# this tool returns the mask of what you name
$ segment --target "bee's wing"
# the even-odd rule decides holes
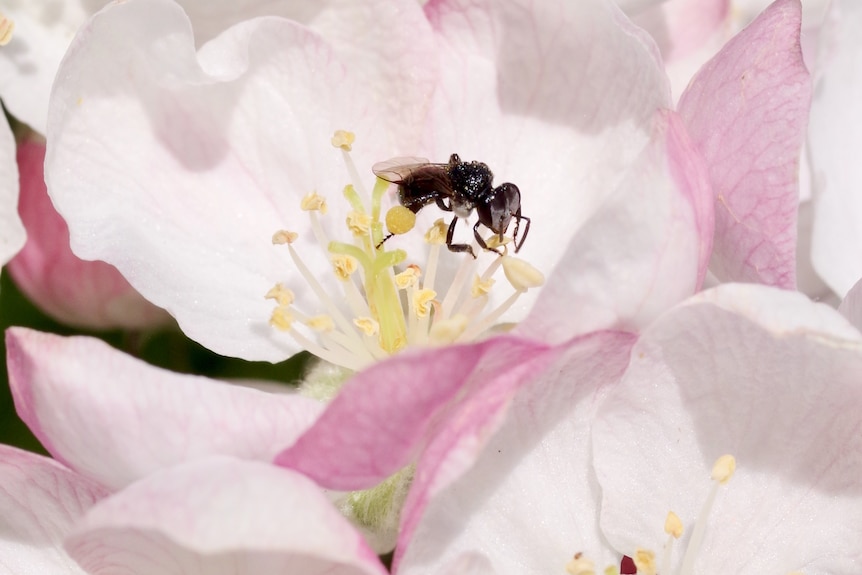
[[[409,174],[418,169],[426,166],[433,165],[427,159],[418,157],[398,157],[377,163],[372,166],[373,173],[378,177],[386,181],[397,184],[401,183]]]

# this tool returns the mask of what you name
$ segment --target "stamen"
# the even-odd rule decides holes
[[[353,273],[357,270],[359,266],[357,260],[350,256],[341,254],[335,254],[331,256],[331,260],[333,267],[336,276],[343,281],[348,280]]]
[[[723,455],[714,464],[711,474],[711,479],[718,481],[722,484],[726,484],[730,479],[735,471],[736,465],[735,458],[731,455]]]
[[[378,334],[380,329],[379,323],[372,318],[368,317],[363,317],[354,319],[354,323],[365,335],[369,336],[373,336]]]
[[[471,297],[476,298],[488,294],[495,283],[493,278],[482,279],[478,274],[476,274],[471,288]]]
[[[416,286],[418,284],[418,280],[421,275],[421,271],[418,265],[411,264],[402,272],[395,275],[395,282],[399,289],[405,289]]]
[[[539,287],[544,284],[544,277],[542,273],[534,267],[521,259],[509,256],[503,256],[502,263],[504,274],[514,288],[519,291],[526,291],[531,288]]]
[[[468,324],[468,319],[462,315],[456,315],[452,317],[444,320],[435,321],[430,330],[428,341],[433,345],[447,345],[455,342],[464,332]]]
[[[282,331],[289,331],[292,325],[293,319],[289,306],[278,306],[272,312],[270,320],[270,324]]]
[[[583,556],[580,552],[575,554],[573,558],[565,565],[566,572],[570,575],[595,575],[595,563],[591,560]]]
[[[354,235],[359,237],[363,236],[367,236],[370,230],[371,222],[371,218],[368,214],[361,212],[353,211],[348,214],[346,220],[347,226]]]
[[[0,12],[0,46],[6,46],[11,40],[15,26],[14,21],[8,18]]]
[[[348,152],[352,150],[352,145],[355,141],[355,134],[351,132],[343,130],[336,130],[331,140],[333,146]]]
[[[269,290],[265,295],[265,299],[271,299],[276,301],[281,306],[288,306],[295,301],[295,297],[292,291],[288,289],[281,283],[277,283],[274,287]]]
[[[334,330],[334,323],[331,317],[327,315],[317,315],[304,322],[307,326],[316,331],[323,332],[330,332]]]
[[[657,572],[654,552],[642,549],[637,549],[633,558],[632,558],[637,568],[638,575],[656,575]]]
[[[287,230],[279,230],[273,234],[272,239],[273,245],[280,245],[291,244],[298,239],[298,234]]]
[[[431,304],[436,296],[437,295],[435,291],[428,289],[422,289],[415,292],[413,296],[413,303],[416,315],[421,318],[426,317],[430,314]]]
[[[323,215],[327,214],[328,208],[325,198],[319,195],[315,192],[312,192],[303,197],[300,203],[300,208],[304,211],[318,211]]]
[[[660,573],[669,573],[670,571],[674,540],[679,539],[682,535],[684,530],[683,525],[680,519],[673,511],[669,511],[667,515],[664,527],[665,532],[669,535],[667,542],[665,543]]]

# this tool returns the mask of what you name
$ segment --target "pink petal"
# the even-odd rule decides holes
[[[212,454],[226,454],[244,458],[268,460],[293,441],[310,425],[322,408],[317,402],[299,396],[272,394],[194,376],[177,374],[153,367],[117,351],[97,339],[82,337],[65,338],[20,328],[9,328],[6,338],[10,383],[19,415],[53,456],[80,472],[112,488],[117,488],[163,467]]]
[[[74,256],[70,250],[68,229],[64,221],[56,212],[47,194],[43,173],[45,144],[31,139],[20,142],[17,153],[21,179],[21,196],[19,202],[19,211],[29,232],[28,240],[21,252],[9,263],[9,270],[19,288],[45,312],[62,322],[89,329],[142,328],[163,324],[169,320],[167,314],[142,298],[125,280],[114,267],[102,262],[85,262]]]
[[[849,291],[841,303],[838,309],[856,328],[862,332],[862,278]]]
[[[17,166],[15,160],[15,141],[9,126],[5,119],[0,122],[0,268],[7,263],[23,246],[26,238],[26,233],[17,210],[19,191],[19,180]]]
[[[659,550],[667,537],[663,530],[666,513],[673,509],[690,531],[710,488],[709,475],[713,462],[723,453],[737,458],[737,473],[720,491],[707,523],[706,537],[694,570],[700,574],[778,572],[857,573],[862,546],[858,534],[862,528],[862,438],[858,414],[862,408],[862,336],[829,306],[812,303],[800,294],[757,285],[724,285],[699,295],[661,318],[645,332],[632,353],[632,364],[622,382],[603,402],[593,432],[595,467],[602,494],[602,527],[613,548],[630,555],[636,547]]]
[[[359,135],[352,158],[362,168],[415,142],[417,129],[408,124],[423,116],[435,70],[426,66],[432,41],[418,5],[410,0],[342,5],[341,19],[378,19],[361,40],[331,42],[307,27],[279,18],[252,19],[226,31],[196,52],[190,22],[176,3],[165,0],[133,0],[112,5],[93,18],[75,42],[60,71],[53,95],[46,174],[52,199],[69,224],[74,252],[86,259],[101,259],[114,265],[146,298],[171,312],[188,335],[220,353],[247,358],[280,360],[300,350],[296,342],[277,333],[267,324],[273,305],[262,297],[276,282],[283,282],[299,296],[298,305],[315,316],[318,303],[283,248],[271,245],[272,233],[286,227],[301,234],[297,248],[315,275],[328,287],[337,288],[324,247],[315,246],[308,216],[297,208],[301,197],[313,190],[333,198],[324,228],[341,230],[348,205],[338,200],[349,178],[340,153],[329,142],[335,129],[351,129]],[[373,102],[380,92],[400,95],[394,102],[376,107]],[[379,31],[402,27],[398,35],[380,36]],[[375,52],[366,45],[376,33]]]
[[[62,541],[82,515],[97,501],[106,495],[105,491],[94,482],[72,472],[50,459],[0,444],[0,525],[3,535],[0,539],[0,572],[12,574],[83,574],[82,570],[68,557],[62,547]]]
[[[667,0],[633,15],[633,21],[649,32],[656,41],[666,64],[671,64],[691,56],[702,48],[709,39],[720,32],[730,12],[730,0]]]
[[[435,93],[420,155],[440,161],[455,151],[464,159],[485,161],[494,172],[497,182],[514,182],[521,190],[523,215],[532,218],[531,231],[519,254],[548,275],[562,264],[573,235],[617,187],[623,175],[650,139],[654,112],[671,105],[668,83],[655,44],[643,31],[636,27],[610,2],[591,0],[572,2],[545,2],[477,0],[433,0],[424,6],[437,38],[440,63],[440,85]],[[537,293],[527,292],[505,319],[515,321],[525,317]]]
[[[349,380],[313,426],[291,446],[277,456],[275,463],[300,471],[327,488],[346,490],[366,488],[377,483],[410,462],[428,441],[449,418],[466,417],[473,409],[470,398],[509,393],[538,369],[528,360],[542,357],[545,347],[539,344],[513,338],[501,337],[479,344],[403,353],[362,371]]]
[[[181,575],[224,573],[229,572],[237,575],[328,574],[336,575],[385,574],[386,570],[357,533],[335,509],[317,486],[299,474],[262,463],[233,460],[229,458],[212,458],[161,471],[132,485],[93,508],[66,544],[67,551],[90,573],[96,575],[120,572],[127,574],[175,573]]]
[[[479,396],[435,438],[418,463],[414,483],[402,513],[402,527],[395,559],[396,573],[457,572],[445,568],[466,561],[482,561],[494,567],[481,573],[562,573],[566,562],[578,551],[585,551],[595,559],[602,545],[597,522],[597,502],[591,477],[589,439],[590,425],[597,398],[623,374],[635,338],[631,334],[603,332],[577,339],[555,350],[548,358],[532,366],[534,377],[514,395]],[[526,526],[552,526],[547,529]]]
[[[720,280],[756,282],[791,289],[795,287],[795,254],[799,159],[811,94],[810,80],[802,60],[799,38],[801,7],[799,0],[778,0],[748,27],[729,42],[696,76],[680,100],[679,111],[696,145],[702,152],[708,165],[716,201],[716,237],[711,269]]]
[[[557,343],[580,333],[616,327],[634,329],[645,326],[665,310],[695,292],[703,281],[709,256],[713,231],[711,192],[702,159],[692,145],[679,119],[670,111],[656,115],[653,140],[630,169],[614,194],[577,233],[560,265],[550,277],[529,317],[519,328],[524,333]]]
[[[840,297],[844,296],[862,275],[862,172],[858,152],[862,143],[862,41],[858,33],[862,24],[862,7],[857,1],[834,0],[822,32],[816,79],[816,91],[811,113],[811,124],[808,142],[811,156],[815,209],[812,243],[812,258],[815,269],[832,290]]]

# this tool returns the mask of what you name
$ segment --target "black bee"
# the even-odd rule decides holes
[[[501,242],[513,217],[516,221],[514,234],[515,252],[519,251],[527,236],[531,219],[521,214],[519,187],[511,183],[505,183],[493,188],[493,174],[484,162],[463,162],[457,154],[451,154],[448,164],[431,163],[421,158],[397,158],[375,164],[372,169],[376,176],[384,180],[398,185],[398,195],[400,204],[415,213],[433,202],[441,209],[456,214],[449,226],[446,241],[449,250],[455,252],[467,252],[476,257],[470,244],[453,244],[453,235],[458,218],[468,218],[475,207],[479,220],[473,227],[475,239],[484,250],[503,254],[496,248],[489,248],[477,229],[480,224],[495,232]],[[524,233],[518,243],[519,226],[522,219],[526,221]]]

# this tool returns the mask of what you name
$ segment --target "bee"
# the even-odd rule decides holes
[[[471,244],[453,243],[455,227],[459,218],[468,219],[475,208],[479,219],[473,227],[474,237],[482,249],[502,255],[500,249],[489,247],[479,232],[479,226],[483,225],[497,235],[501,243],[513,217],[516,223],[513,238],[516,254],[520,249],[529,233],[530,219],[521,213],[519,187],[509,182],[493,188],[493,174],[484,162],[463,162],[457,154],[451,154],[448,164],[432,163],[422,158],[401,157],[375,164],[372,169],[376,176],[398,186],[398,198],[401,205],[416,213],[433,202],[443,211],[451,212],[455,215],[448,228],[446,244],[451,252],[467,252],[476,257]],[[527,222],[519,243],[518,238],[521,220]]]

